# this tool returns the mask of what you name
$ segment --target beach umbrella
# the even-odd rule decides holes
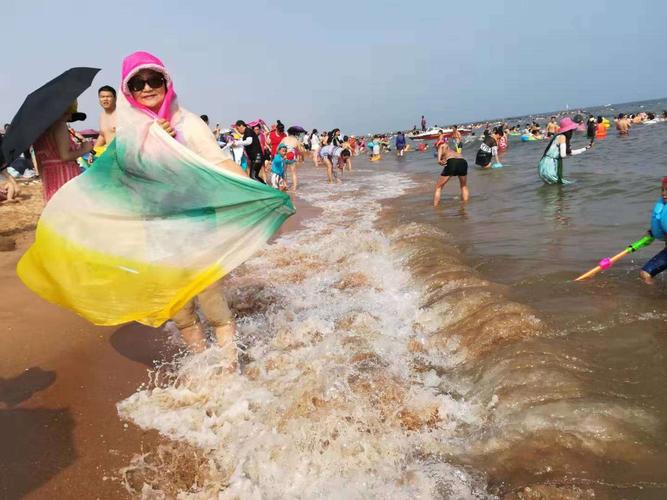
[[[66,71],[27,96],[11,123],[9,130],[2,143],[2,151],[7,162],[10,163],[24,151],[50,127],[91,84],[99,68],[77,67]],[[85,119],[85,115],[81,113],[74,118]]]
[[[651,244],[655,239],[650,233],[629,245],[622,251],[610,258],[605,258],[600,261],[597,266],[575,279],[575,281],[581,281],[589,278],[604,270],[608,269],[613,266],[613,264],[625,256]]]

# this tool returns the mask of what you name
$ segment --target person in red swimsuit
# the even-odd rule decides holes
[[[78,146],[74,143],[66,123],[86,116],[77,112],[76,101],[69,109],[36,140],[33,146],[42,181],[44,201],[48,202],[55,193],[66,183],[80,174],[81,169],[76,159],[93,150],[94,142],[85,142]]]
[[[272,159],[275,156],[278,146],[281,142],[287,135],[285,132],[284,124],[278,119],[275,129],[270,132],[268,140],[270,146],[271,155]]]

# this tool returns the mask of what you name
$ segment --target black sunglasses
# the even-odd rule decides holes
[[[143,91],[147,82],[151,89],[156,89],[164,86],[166,82],[165,78],[161,75],[155,75],[145,79],[145,80],[137,76],[131,78],[128,82],[128,87],[132,92],[136,92]]]

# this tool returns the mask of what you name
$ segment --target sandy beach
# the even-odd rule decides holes
[[[15,242],[14,250],[0,252],[0,292],[5,301],[0,313],[4,332],[0,339],[0,435],[0,498],[126,498],[127,493],[119,477],[119,470],[128,464],[133,456],[156,442],[156,433],[142,431],[121,421],[117,414],[116,403],[129,396],[147,380],[147,370],[157,361],[170,360],[176,352],[163,331],[136,324],[113,327],[97,327],[72,313],[44,301],[25,287],[16,275],[16,264],[33,239],[34,229],[42,207],[40,182],[23,185],[21,204],[0,206],[0,236]],[[281,229],[280,234],[293,230],[315,210],[298,201],[299,211]]]

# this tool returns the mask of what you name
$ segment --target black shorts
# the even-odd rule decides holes
[[[492,158],[492,154],[490,153],[486,153],[480,150],[477,154],[476,157],[476,164],[482,167],[484,167],[488,166],[491,162]]]
[[[440,176],[466,176],[468,169],[468,165],[466,160],[462,158],[449,158]]]

